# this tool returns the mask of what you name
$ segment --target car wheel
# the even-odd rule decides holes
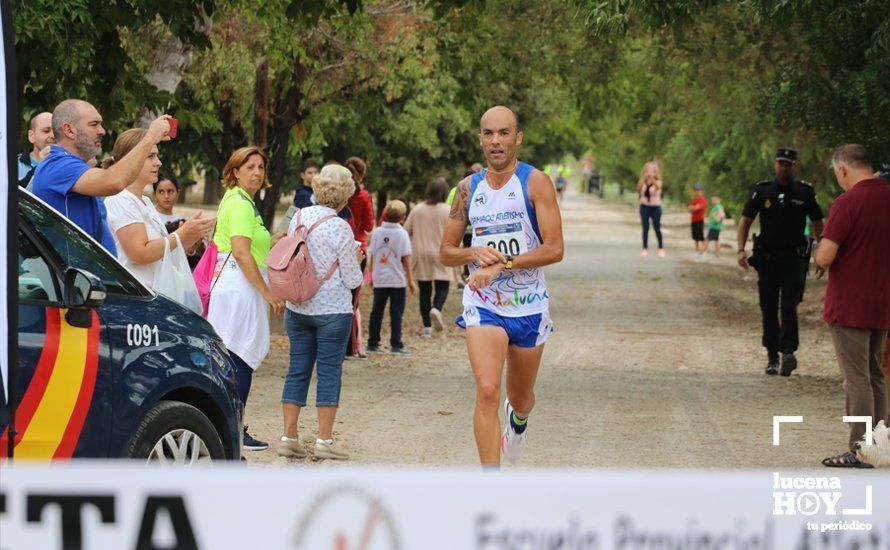
[[[161,401],[146,414],[133,436],[129,448],[129,458],[138,459],[165,464],[183,464],[187,465],[215,460],[225,460],[225,454],[220,437],[210,420],[198,409],[188,404],[175,401]]]

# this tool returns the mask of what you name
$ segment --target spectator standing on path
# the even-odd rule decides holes
[[[177,223],[175,231],[169,232],[155,207],[148,198],[143,195],[143,191],[148,185],[156,184],[161,163],[158,154],[158,148],[155,144],[150,150],[136,179],[121,192],[105,200],[108,225],[114,237],[119,260],[140,282],[154,289],[161,279],[178,275],[163,272],[164,258],[167,253],[181,255],[184,261],[186,251],[192,248],[211,232],[215,218],[204,218],[201,211],[181,225]],[[123,158],[143,140],[147,130],[138,128],[125,131],[116,139],[112,157],[103,163],[106,168],[112,166],[117,158]]]
[[[174,232],[186,222],[183,217],[173,212],[173,207],[178,203],[181,190],[179,183],[171,174],[161,171],[158,176],[158,180],[153,185],[153,196],[155,200],[155,207],[169,234]],[[195,269],[206,249],[206,243],[209,239],[203,238],[185,250],[191,271]]]
[[[268,286],[265,260],[271,248],[283,234],[271,235],[264,225],[261,214],[254,201],[255,195],[262,189],[269,187],[266,168],[268,164],[266,155],[258,146],[241,147],[233,153],[223,169],[223,184],[227,189],[218,208],[218,221],[213,240],[218,248],[217,264],[211,290],[207,319],[224,343],[236,365],[235,375],[240,399],[246,407],[254,372],[262,363],[270,349],[269,307],[276,316],[283,312],[285,303],[272,294]],[[269,444],[251,437],[245,424],[243,430],[243,449],[252,451],[265,450]]]
[[[359,243],[362,251],[366,251],[368,235],[374,229],[375,221],[374,211],[371,196],[365,188],[365,180],[367,165],[364,160],[358,157],[349,157],[343,165],[351,171],[355,185],[355,190],[347,205],[348,209],[352,216],[351,224],[354,232],[354,240]],[[361,290],[361,285],[353,291],[354,307],[354,322],[347,353],[347,357],[358,359],[366,358],[361,348],[361,316],[359,310],[359,298]],[[361,267],[364,273],[366,266],[366,261],[363,261]]]
[[[365,161],[358,157],[349,157],[344,164],[352,173],[355,184],[355,191],[348,201],[348,206],[353,216],[354,221],[353,228],[355,240],[362,243],[362,249],[366,250],[368,236],[374,228],[375,218],[371,196],[365,187],[365,179],[367,168]]]
[[[793,179],[797,169],[797,151],[789,147],[780,147],[777,152],[774,164],[775,178],[758,183],[754,188],[751,198],[745,204],[739,224],[738,235],[738,265],[745,270],[751,265],[757,270],[759,297],[763,329],[762,344],[768,351],[768,364],[765,371],[769,376],[780,373],[779,356],[781,352],[781,376],[789,376],[797,366],[795,353],[799,345],[797,306],[801,300],[802,290],[801,266],[807,253],[807,240],[804,233],[807,217],[811,220],[815,235],[821,235],[823,214],[811,184]],[[755,236],[751,258],[746,257],[745,246],[754,219],[759,213],[761,233]],[[781,310],[781,326],[778,320]]]
[[[444,321],[441,313],[448,296],[449,288],[455,269],[443,266],[438,258],[445,226],[451,209],[445,202],[449,189],[447,181],[441,177],[437,177],[428,184],[425,196],[426,200],[412,209],[405,224],[405,229],[411,239],[413,272],[420,291],[419,305],[423,326],[420,336],[426,338],[430,337],[433,329],[441,332],[444,328]],[[433,289],[436,295],[433,299]]]
[[[707,200],[704,194],[704,187],[702,183],[698,182],[694,186],[694,196],[690,202],[688,209],[691,216],[691,222],[692,238],[694,242],[695,252],[699,253],[703,252],[705,239],[704,232],[704,221],[707,209]]]
[[[32,188],[30,184],[37,166],[44,160],[49,151],[48,147],[55,142],[52,126],[52,113],[46,112],[41,112],[31,118],[27,137],[32,146],[31,151],[22,152],[18,158],[18,179],[19,185],[31,190]]]
[[[715,195],[711,197],[712,206],[708,215],[708,223],[709,225],[707,237],[702,254],[705,254],[713,242],[714,248],[714,256],[718,258],[720,245],[719,240],[723,225],[726,215],[719,196]]]
[[[158,171],[157,181],[152,184],[153,189],[152,194],[155,200],[155,208],[160,218],[168,229],[169,233],[175,231],[184,219],[183,217],[174,213],[173,208],[178,201],[180,194],[180,186],[176,179],[171,175],[163,171]]]
[[[417,291],[412,272],[412,247],[410,238],[406,230],[401,225],[405,220],[407,208],[404,202],[397,200],[388,202],[384,210],[384,223],[372,233],[368,253],[374,288],[374,296],[369,328],[368,352],[380,352],[380,336],[383,317],[388,300],[390,304],[391,336],[390,343],[392,353],[409,354],[402,341],[402,323],[406,300],[406,286],[413,296]]]
[[[300,167],[300,173],[301,183],[296,192],[294,199],[294,205],[298,208],[307,208],[316,204],[313,192],[312,183],[313,178],[319,173],[318,165],[313,160],[305,160]]]
[[[557,193],[557,198],[558,204],[562,204],[565,192],[568,186],[568,179],[571,174],[571,171],[569,167],[559,163],[556,168],[556,175],[555,186]]]
[[[318,415],[318,435],[314,448],[315,458],[346,459],[350,456],[333,437],[333,427],[340,400],[343,362],[353,319],[353,302],[351,290],[361,285],[363,275],[359,265],[364,255],[360,247],[356,246],[352,230],[347,221],[337,216],[337,212],[343,209],[355,188],[350,172],[341,165],[324,166],[311,183],[319,205],[302,209],[291,222],[288,232],[293,237],[298,223],[311,227],[318,224],[306,237],[306,245],[320,281],[330,272],[330,277],[321,286],[313,297],[302,303],[287,302],[285,325],[290,343],[290,361],[282,393],[284,428],[277,451],[279,456],[301,458],[307,454],[299,439],[298,428],[300,412],[307,405],[307,396],[313,368],[317,376],[316,404]]]
[[[658,257],[665,257],[661,227],[663,183],[660,164],[656,159],[644,164],[637,186],[640,198],[640,204],[639,208],[642,224],[642,257],[648,256],[648,239],[650,219],[658,242]]]
[[[88,162],[98,156],[101,151],[101,142],[106,132],[102,125],[102,117],[90,103],[76,99],[69,99],[60,103],[53,112],[52,122],[56,145],[51,145],[50,153],[35,171],[32,183],[33,193],[61,213],[101,244],[107,250],[116,256],[117,252],[113,238],[106,224],[99,198],[120,193],[137,178],[152,148],[162,141],[169,141],[169,115],[164,115],[152,122],[141,141],[126,155],[107,169],[91,168]]]
[[[820,267],[829,269],[829,279],[825,298],[824,319],[829,326],[844,381],[845,401],[845,415],[871,418],[872,428],[881,420],[890,421],[886,383],[881,364],[890,322],[890,237],[890,182],[875,177],[865,148],[857,144],[846,144],[835,149],[831,163],[837,182],[844,191],[834,202],[815,254],[815,260]],[[851,422],[850,426],[849,451],[824,460],[823,465],[831,467],[872,467],[855,458],[856,446],[866,432],[864,422]]]

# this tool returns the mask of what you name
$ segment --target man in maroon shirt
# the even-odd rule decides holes
[[[890,182],[875,177],[865,149],[861,145],[847,144],[836,149],[832,158],[832,166],[838,182],[845,192],[835,200],[815,255],[815,261],[821,267],[830,269],[823,318],[829,325],[843,377],[846,402],[846,415],[866,417],[873,425],[888,418],[888,396],[881,364],[887,332],[890,327],[890,216]],[[865,422],[850,422],[849,452],[823,460],[824,466],[837,467],[872,468],[869,464],[859,461],[855,454],[856,444],[866,432]]]

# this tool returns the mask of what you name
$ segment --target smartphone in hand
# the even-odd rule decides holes
[[[176,138],[178,133],[178,120],[172,117],[167,119],[170,127],[168,134],[167,134],[169,138]]]

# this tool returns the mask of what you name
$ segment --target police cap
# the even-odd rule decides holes
[[[776,158],[775,160],[784,161],[795,163],[797,159],[797,150],[793,148],[789,147],[781,147],[777,149]]]

